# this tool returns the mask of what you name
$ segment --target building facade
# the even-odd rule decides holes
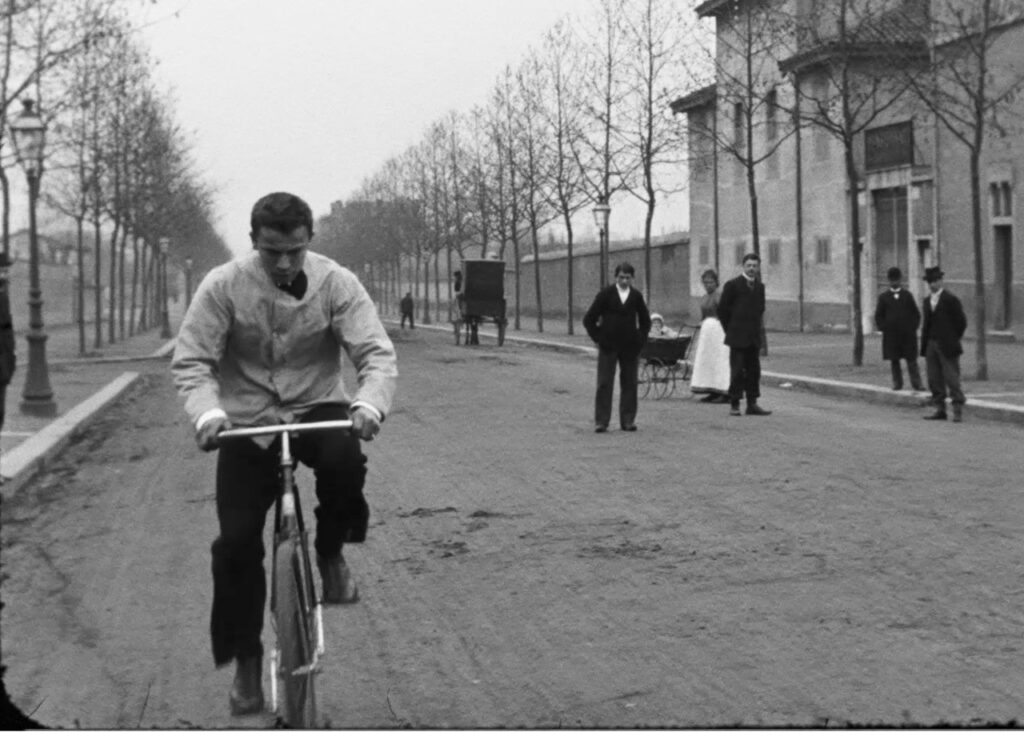
[[[957,10],[957,0],[848,0],[844,3],[815,0],[708,0],[697,7],[698,15],[716,20],[715,82],[676,100],[672,111],[686,115],[690,144],[691,291],[700,296],[699,272],[715,266],[724,278],[734,275],[745,252],[752,250],[751,168],[756,196],[760,255],[769,301],[767,327],[788,330],[850,330],[858,279],[863,331],[872,332],[874,303],[889,267],[899,265],[915,294],[924,295],[923,269],[938,264],[945,270],[947,286],[963,298],[971,322],[976,279],[971,210],[970,151],[914,91],[930,80],[941,83],[931,62],[960,53],[956,34],[930,38],[923,30],[939,26],[931,20]],[[1017,121],[1024,118],[1024,96],[1010,93],[981,145],[982,266],[988,329],[1012,336],[1015,329],[1024,335],[1024,262],[1019,180],[1024,172],[1024,132]],[[988,54],[993,90],[1001,94],[1024,78],[1024,1],[992,0],[998,12]],[[854,200],[859,228],[860,253],[852,245]],[[840,17],[836,9],[848,6],[849,15]],[[848,133],[850,160],[841,132]],[[843,98],[851,108],[844,117]]]

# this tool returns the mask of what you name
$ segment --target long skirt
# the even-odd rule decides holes
[[[708,317],[702,321],[696,346],[691,377],[691,391],[695,393],[720,394],[724,395],[728,394],[730,375],[729,349],[725,344],[725,333],[718,318]]]

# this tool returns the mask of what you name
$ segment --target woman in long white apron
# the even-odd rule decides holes
[[[700,301],[701,324],[696,347],[691,378],[691,392],[706,395],[701,402],[725,403],[729,401],[728,392],[730,378],[729,349],[725,344],[725,334],[717,315],[717,308],[720,295],[718,274],[711,268],[702,273],[701,281],[707,293]]]

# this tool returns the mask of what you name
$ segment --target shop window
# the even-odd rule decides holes
[[[768,239],[768,265],[777,265],[780,263],[781,255],[781,240],[777,239]]]

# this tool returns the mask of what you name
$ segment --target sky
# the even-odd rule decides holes
[[[217,228],[231,249],[239,254],[250,247],[247,235],[249,210],[260,195],[284,189],[306,198],[317,217],[328,212],[332,201],[345,199],[389,158],[418,143],[429,125],[450,111],[466,112],[485,102],[504,66],[516,65],[562,15],[587,13],[588,0],[246,0],[160,0],[138,11],[141,36],[157,61],[156,82],[170,93],[177,121],[190,136],[199,174],[216,189]],[[637,235],[643,230],[640,209],[613,200],[612,237]],[[686,202],[675,197],[656,215],[654,234],[685,228]]]

